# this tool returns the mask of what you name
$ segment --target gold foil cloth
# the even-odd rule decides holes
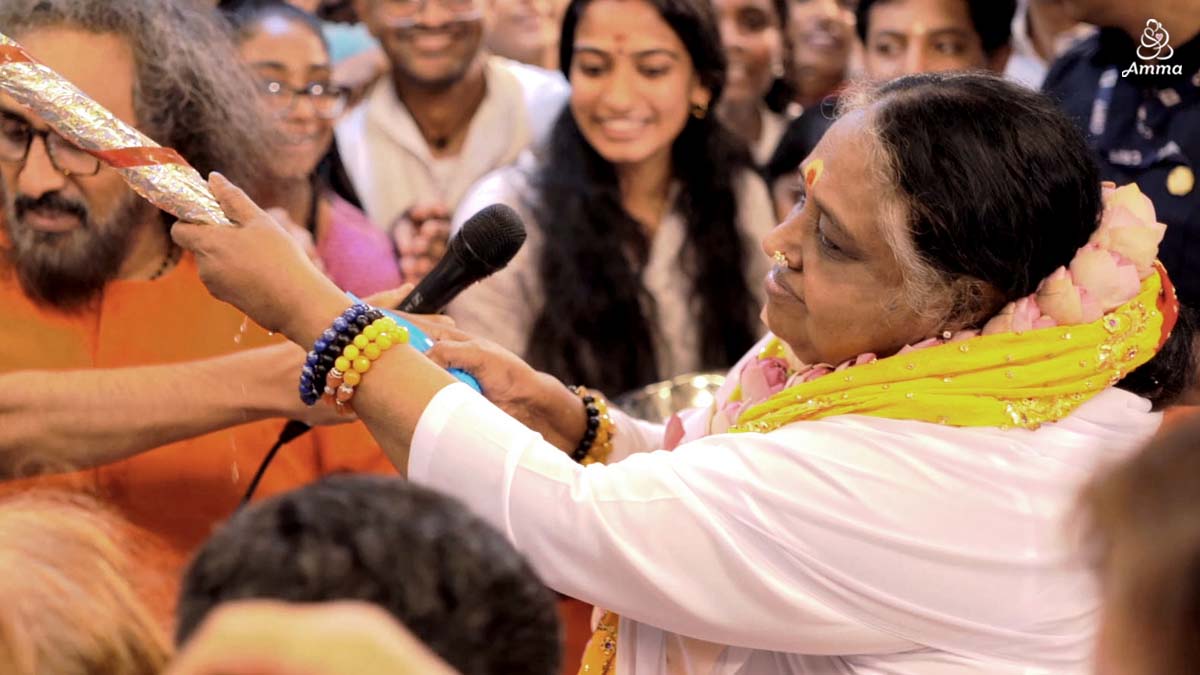
[[[132,148],[158,148],[158,144],[114,115],[47,66],[36,62],[10,62],[0,59],[0,89],[30,110],[64,138],[84,150],[101,152]],[[185,221],[226,225],[231,225],[199,173],[191,165],[170,163],[117,169],[132,189],[159,208]],[[0,46],[20,48],[20,44],[0,33]]]

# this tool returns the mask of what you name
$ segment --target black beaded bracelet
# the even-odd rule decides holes
[[[580,397],[587,415],[586,428],[582,439],[571,455],[572,460],[578,463],[583,461],[591,450],[595,442],[600,424],[600,410],[595,404],[595,398],[589,394],[581,394],[579,386],[571,386],[570,389],[575,395]]]

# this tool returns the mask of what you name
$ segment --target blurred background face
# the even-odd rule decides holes
[[[689,55],[683,43],[653,6],[640,0],[594,0],[584,10],[576,28],[570,74],[571,90],[570,109],[585,139],[607,160],[615,164],[632,164],[669,155],[671,146],[686,125],[693,105],[709,106],[709,93],[700,85]]]
[[[824,77],[841,77],[846,71],[854,41],[854,14],[855,0],[790,0],[788,25],[793,52],[793,64],[798,78],[810,74]]]
[[[333,141],[333,120],[342,110],[341,92],[331,85],[331,66],[328,52],[320,37],[305,24],[277,16],[267,16],[256,25],[251,33],[239,46],[239,55],[260,79],[264,114],[271,119],[281,135],[282,144],[277,154],[274,172],[281,177],[298,178],[310,175]]]
[[[359,0],[356,6],[363,21],[380,41],[396,75],[403,79],[419,85],[433,88],[448,87],[463,78],[480,51],[484,33],[482,0]]]
[[[721,37],[728,63],[725,86],[721,100],[733,103],[748,103],[760,101],[771,87],[775,79],[783,74],[783,27],[771,0],[712,0],[717,13]]]
[[[882,81],[915,73],[988,68],[989,61],[971,19],[967,3],[963,0],[888,0],[874,5],[870,10],[864,60],[866,74],[871,80]]]
[[[522,62],[541,66],[557,42],[559,29],[554,0],[495,0],[492,4],[491,19],[486,38],[488,49],[495,54]]]

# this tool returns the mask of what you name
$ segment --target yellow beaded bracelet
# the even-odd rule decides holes
[[[616,431],[614,422],[609,414],[607,402],[602,396],[589,392],[585,387],[571,387],[572,391],[581,399],[588,417],[588,422],[585,434],[579,445],[571,454],[572,459],[585,466],[594,463],[605,463],[613,450],[613,437]]]
[[[361,382],[363,376],[371,369],[371,364],[385,352],[398,344],[406,344],[410,341],[408,329],[399,325],[391,317],[384,317],[376,320],[368,326],[348,344],[344,348],[341,356],[337,357],[326,381],[325,392],[326,398],[339,406],[346,406],[353,397],[355,389]]]

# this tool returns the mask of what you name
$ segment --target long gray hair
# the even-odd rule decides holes
[[[258,97],[252,77],[240,62],[226,25],[206,3],[198,0],[3,0],[0,4],[0,31],[15,39],[32,30],[51,27],[67,27],[94,33],[120,35],[128,41],[136,62],[134,104],[140,130],[163,145],[175,148],[205,176],[217,169],[256,196],[265,189],[273,134],[265,125],[255,104]]]

